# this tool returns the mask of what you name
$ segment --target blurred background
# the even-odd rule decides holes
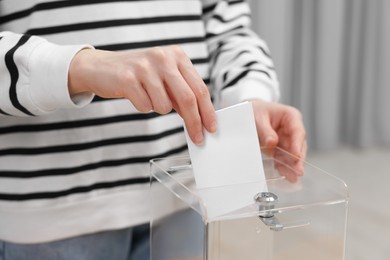
[[[267,42],[272,53],[281,85],[281,102],[294,106],[302,112],[307,132],[309,148],[308,161],[317,166],[341,178],[348,184],[350,191],[349,216],[347,234],[347,260],[386,260],[390,258],[390,77],[390,0],[252,0],[253,29]]]

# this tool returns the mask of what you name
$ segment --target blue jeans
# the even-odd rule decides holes
[[[201,216],[192,210],[184,210],[172,214],[163,218],[153,220],[152,238],[151,236],[152,245],[152,260],[176,260],[183,259],[200,260],[204,259],[205,243],[205,227]]]
[[[17,244],[0,241],[0,260],[149,260],[149,224],[145,224],[136,227],[112,231],[108,231],[46,243],[38,244]]]

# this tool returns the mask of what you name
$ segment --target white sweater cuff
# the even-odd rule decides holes
[[[227,107],[236,104],[246,101],[257,99],[261,99],[266,101],[273,102],[278,100],[280,95],[278,83],[273,85],[268,82],[259,79],[253,78],[247,78],[239,81],[236,86],[228,88],[222,91],[221,96],[221,108]]]
[[[63,108],[73,108],[82,107],[90,103],[94,97],[94,93],[84,93],[71,97],[68,88],[68,77],[69,67],[72,60],[76,53],[85,48],[93,48],[92,46],[86,45],[73,45],[61,46],[45,41],[41,41],[34,49],[29,59],[29,69],[31,84],[30,96],[35,105],[44,113],[55,111],[56,109]]]

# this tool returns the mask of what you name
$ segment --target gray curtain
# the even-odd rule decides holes
[[[267,41],[273,55],[277,72],[281,83],[282,101],[300,109],[303,115],[308,134],[309,148],[314,149],[334,149],[342,145],[359,147],[380,146],[390,146],[390,1],[386,0],[252,0],[253,28]]]

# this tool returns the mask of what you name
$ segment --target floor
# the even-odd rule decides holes
[[[390,154],[390,149],[376,148],[378,149],[342,149],[335,151],[319,152],[310,154],[307,160],[313,164],[343,179],[348,185],[350,192],[350,198],[348,218],[346,260],[386,260],[390,259]]]

